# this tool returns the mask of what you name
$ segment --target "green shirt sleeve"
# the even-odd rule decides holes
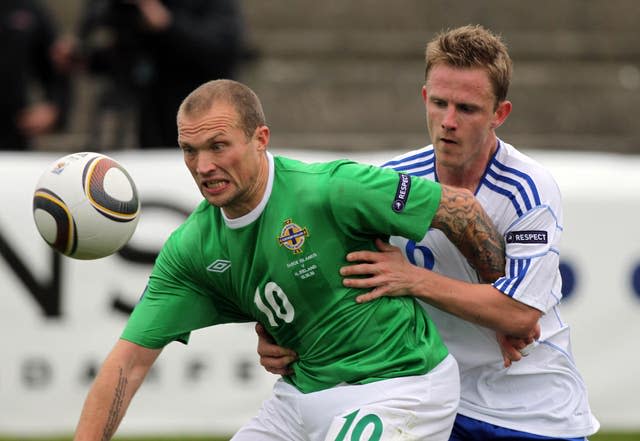
[[[426,234],[439,205],[441,197],[441,185],[435,182],[402,174],[392,170],[352,163],[345,163],[335,169],[331,182],[331,206],[337,219],[344,219],[348,235],[355,236],[365,234],[375,236],[382,234],[405,237],[417,241],[421,240]]]
[[[248,319],[241,315],[228,300],[218,294],[215,287],[202,277],[197,275],[203,273],[199,258],[198,236],[194,234],[188,222],[171,235],[165,244],[155,264],[149,279],[148,284],[140,301],[136,306],[122,334],[121,338],[149,348],[160,348],[173,341],[188,342],[191,331],[217,324],[233,322],[244,322]]]

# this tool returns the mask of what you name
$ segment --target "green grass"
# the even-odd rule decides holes
[[[112,441],[228,441],[230,437],[129,437],[115,437]],[[608,432],[589,437],[589,441],[640,441],[640,432],[632,432],[618,433]],[[71,437],[46,438],[10,437],[0,437],[0,441],[71,441]]]
[[[594,435],[589,437],[589,441],[640,441],[640,432],[624,432],[616,433],[610,432],[608,433],[603,433]]]

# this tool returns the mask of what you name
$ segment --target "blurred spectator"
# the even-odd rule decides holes
[[[57,38],[57,32],[48,10],[36,0],[1,0],[0,5],[0,55],[2,59],[0,66],[0,83],[3,87],[0,111],[0,150],[25,150],[30,148],[35,137],[52,131],[61,127],[65,120],[70,100],[70,85],[68,75],[64,73],[54,64],[52,56]]]
[[[120,125],[126,124],[127,112],[135,112],[138,145],[143,148],[172,147],[177,146],[176,113],[181,100],[198,85],[208,80],[220,78],[234,78],[243,47],[243,22],[237,0],[87,0],[78,29],[78,50],[90,73],[103,76],[107,81],[106,89],[96,101],[96,114],[91,117],[95,124],[99,124],[100,113],[111,110],[120,115]]]

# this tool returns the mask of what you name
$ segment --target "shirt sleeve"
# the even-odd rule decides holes
[[[516,220],[505,232],[506,252],[506,263],[505,276],[497,280],[492,284],[499,290],[511,297],[543,312],[547,312],[560,301],[562,296],[561,291],[562,282],[559,270],[559,245],[562,231],[562,227],[559,223],[561,212],[550,205],[545,204],[536,207]]]
[[[381,169],[377,167],[353,163],[345,163],[336,169],[331,181],[331,197],[330,204],[336,218],[351,237],[364,234],[372,236],[402,236],[418,241],[424,237],[439,206],[441,195],[441,188],[438,183],[422,179],[417,179],[390,169]]]
[[[185,253],[186,249],[198,249],[197,246],[185,245],[179,233],[174,233],[164,246],[155,264],[143,295],[129,319],[121,338],[149,348],[160,348],[173,341],[188,342],[191,331],[217,324],[233,322],[244,322],[248,319],[241,315],[228,300],[216,293],[215,288],[194,277],[199,272],[194,269],[193,253]]]

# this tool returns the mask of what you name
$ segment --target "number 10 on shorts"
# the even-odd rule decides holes
[[[350,414],[343,417],[344,421],[339,433],[335,438],[328,437],[327,440],[336,441],[379,441],[382,439],[383,427],[383,422],[376,414],[367,414],[363,416],[359,416],[360,408]],[[352,436],[347,437],[350,431]]]

